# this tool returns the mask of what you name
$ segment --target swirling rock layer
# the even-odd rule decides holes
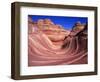
[[[87,31],[86,33],[87,29],[85,27],[83,28],[81,24],[81,28],[82,27],[80,31],[79,26],[78,27],[79,30],[75,31],[76,27],[75,28],[74,30],[70,31],[65,30],[58,26],[58,27],[53,24],[54,23],[48,23],[48,21],[50,22],[50,20],[44,22],[48,24],[43,24],[43,20],[42,20],[37,24],[41,24],[39,28],[39,26],[35,24],[36,25],[32,24],[31,26],[31,23],[29,28],[37,28],[38,26],[38,30],[36,29],[34,29],[34,31],[30,33],[29,31],[28,40],[28,65],[31,66],[39,66],[56,65],[61,65],[78,64],[85,64],[89,63],[87,61]],[[43,27],[46,26],[45,28]],[[55,26],[55,28],[53,27]],[[44,29],[41,29],[42,28]]]

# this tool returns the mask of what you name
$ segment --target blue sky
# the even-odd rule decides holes
[[[63,16],[54,16],[40,15],[27,15],[32,18],[32,20],[36,22],[38,19],[49,19],[55,23],[53,24],[58,24],[62,25],[65,29],[71,30],[74,24],[78,21],[80,21],[82,24],[88,22],[88,18],[86,17],[77,17]]]

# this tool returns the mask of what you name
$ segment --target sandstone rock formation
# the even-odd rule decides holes
[[[44,19],[40,19],[36,22],[38,23],[30,23],[31,22],[32,22],[31,18],[29,18],[29,22],[30,20],[29,24],[29,33],[34,32],[35,29],[37,29],[41,31],[46,34],[49,39],[56,45],[58,45],[62,44],[62,42],[65,38],[65,37],[69,35],[70,31],[64,29],[61,25],[57,25],[53,23],[50,19],[46,19],[42,20]]]
[[[29,32],[28,41],[28,65],[31,66],[39,66],[56,65],[61,65],[78,64],[86,64],[88,63],[87,56],[87,39],[88,41],[87,34],[87,25],[84,25],[79,22],[78,22],[74,25],[72,30],[70,31],[63,29],[64,28],[60,25],[57,25],[53,23],[50,19],[44,19],[46,20],[41,19],[34,23],[31,21],[32,23],[29,22],[29,29],[31,28],[35,31]]]

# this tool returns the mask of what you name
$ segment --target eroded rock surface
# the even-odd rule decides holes
[[[28,57],[29,55],[28,64],[30,66],[37,66],[54,65],[59,65],[76,64],[86,64],[87,62],[87,25],[83,24],[82,24],[79,22],[78,22],[74,25],[72,30],[71,31],[67,30],[64,29],[61,25],[57,25],[53,23],[50,19],[44,19],[46,20],[41,19],[36,22],[32,21],[29,17],[28,26],[29,30],[28,41]]]

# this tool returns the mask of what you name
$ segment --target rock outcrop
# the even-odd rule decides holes
[[[36,22],[29,22],[29,27],[27,28],[31,29],[30,28],[34,30],[31,32],[29,32],[28,41],[28,65],[31,66],[39,66],[56,65],[61,65],[78,64],[86,64],[88,63],[87,56],[87,39],[88,41],[87,34],[87,25],[82,24],[78,22],[74,25],[72,30],[70,31],[64,29],[61,25],[57,25],[52,22],[52,21],[48,19],[42,20],[44,19],[41,19]]]
[[[30,25],[30,22],[29,23],[30,27],[29,25],[29,33],[34,32],[37,28],[40,32],[41,31],[46,34],[49,39],[56,45],[58,45],[62,44],[62,43],[65,38],[65,37],[69,35],[70,31],[64,29],[61,25],[57,25],[53,23],[50,19],[46,19],[42,20],[44,19],[40,19],[36,22],[38,23],[31,23]],[[29,20],[30,21],[32,22],[30,19],[29,17]]]

